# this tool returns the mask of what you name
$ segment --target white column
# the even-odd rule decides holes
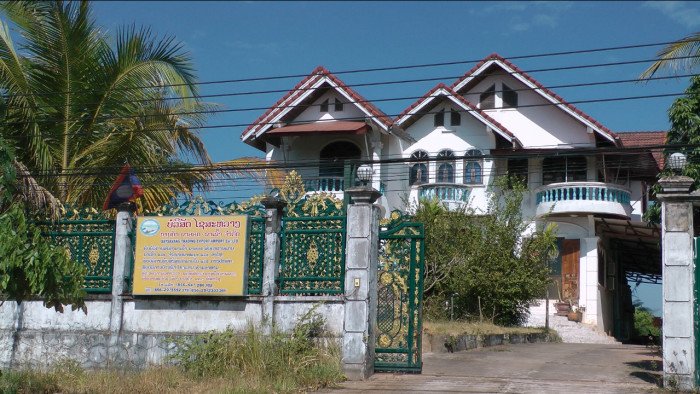
[[[692,390],[696,387],[695,380],[695,339],[694,316],[695,301],[693,295],[694,280],[693,221],[693,200],[699,198],[688,193],[693,182],[691,178],[676,176],[661,179],[659,182],[665,192],[657,196],[662,203],[662,260],[663,292],[663,354],[664,386],[685,390]]]
[[[375,190],[364,188],[347,189],[354,203],[348,205],[347,214],[346,267],[344,289],[345,304],[342,351],[342,367],[348,380],[362,380],[367,378],[373,373],[374,365],[375,330],[377,307],[377,284],[379,229],[379,207],[373,204],[381,195]]]

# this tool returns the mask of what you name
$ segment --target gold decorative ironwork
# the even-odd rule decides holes
[[[308,262],[312,269],[313,269],[318,261],[319,256],[319,252],[315,241],[312,241],[309,246],[306,257]]]
[[[94,269],[97,264],[98,264],[100,256],[100,252],[98,246],[97,248],[97,244],[93,243],[93,244],[88,255],[88,259],[90,263],[93,268]]]

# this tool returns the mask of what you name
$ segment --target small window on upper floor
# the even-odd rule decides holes
[[[459,126],[461,123],[461,114],[457,111],[455,109],[451,109],[450,113],[451,117],[451,125],[454,126]]]
[[[480,101],[480,109],[484,110],[487,109],[495,109],[495,104],[496,88],[494,84],[483,92],[480,96],[479,103]]]
[[[444,121],[445,113],[444,109],[439,112],[437,112],[434,116],[434,126],[436,127],[440,126],[444,126]]]
[[[340,112],[343,111],[343,102],[339,100],[341,99],[336,98],[334,104],[334,108],[336,112]]]
[[[503,108],[516,108],[518,105],[518,96],[517,92],[506,85],[502,83],[502,90]]]
[[[329,110],[329,100],[327,99],[321,103],[320,106],[320,112],[328,112]]]
[[[483,156],[481,151],[473,149],[466,152],[464,159],[464,180],[463,180],[465,184],[482,184],[482,165],[483,163],[482,158]]]

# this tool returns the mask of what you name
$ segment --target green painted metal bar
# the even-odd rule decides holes
[[[700,237],[694,237],[694,272],[695,276],[694,289],[694,305],[693,309],[694,313],[694,322],[695,360],[695,383],[696,387],[700,387],[700,309],[700,250]]]

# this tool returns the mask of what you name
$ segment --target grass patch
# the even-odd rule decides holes
[[[487,322],[444,321],[424,321],[423,325],[425,334],[440,335],[485,335],[516,334],[537,334],[546,332],[544,327],[506,327]]]
[[[91,371],[82,369],[76,361],[66,361],[58,364],[48,371],[4,371],[0,376],[0,393],[108,393],[113,394],[150,393],[290,393],[306,391],[332,385],[344,379],[340,363],[340,352],[337,346],[324,347],[317,344],[326,322],[312,311],[300,320],[291,336],[274,329],[270,335],[265,335],[257,328],[251,326],[244,332],[227,331],[200,335],[191,340],[177,341],[178,350],[171,358],[172,365],[150,367],[140,371],[106,370]]]

